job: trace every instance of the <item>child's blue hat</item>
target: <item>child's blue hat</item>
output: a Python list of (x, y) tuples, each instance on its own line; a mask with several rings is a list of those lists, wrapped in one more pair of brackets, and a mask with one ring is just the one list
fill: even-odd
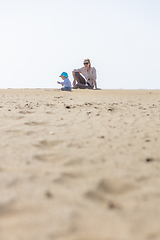
[(59, 77), (63, 76), (62, 75), (66, 77), (67, 78), (68, 78), (68, 74), (66, 72), (62, 72), (62, 73)]

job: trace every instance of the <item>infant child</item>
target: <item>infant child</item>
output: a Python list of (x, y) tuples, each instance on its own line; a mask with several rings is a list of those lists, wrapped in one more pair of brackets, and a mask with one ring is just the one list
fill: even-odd
[(62, 85), (64, 86), (60, 89), (63, 91), (71, 91), (71, 87), (72, 89), (71, 84), (71, 83), (68, 77), (68, 74), (65, 72), (64, 72), (58, 77), (61, 77), (63, 81), (64, 82), (62, 82), (57, 81), (57, 83)]

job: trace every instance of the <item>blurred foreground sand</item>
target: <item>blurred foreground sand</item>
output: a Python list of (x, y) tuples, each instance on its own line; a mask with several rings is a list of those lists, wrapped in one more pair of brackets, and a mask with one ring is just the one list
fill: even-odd
[(160, 90), (75, 90), (71, 92), (64, 92), (48, 89), (30, 89), (18, 90), (9, 89), (0, 91), (0, 130), (1, 134), (0, 151), (0, 240), (139, 240), (160, 240), (160, 235), (160, 113)]

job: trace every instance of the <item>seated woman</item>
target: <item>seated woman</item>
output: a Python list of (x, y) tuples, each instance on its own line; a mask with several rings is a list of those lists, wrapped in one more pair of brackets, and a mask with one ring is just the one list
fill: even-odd
[(96, 76), (96, 69), (93, 67), (91, 67), (90, 58), (89, 60), (88, 58), (84, 60), (84, 67), (83, 67), (79, 69), (74, 69), (72, 73), (73, 75), (74, 80), (73, 83), (73, 89), (78, 89), (76, 88), (85, 89), (93, 89), (95, 86), (95, 89), (97, 89)]

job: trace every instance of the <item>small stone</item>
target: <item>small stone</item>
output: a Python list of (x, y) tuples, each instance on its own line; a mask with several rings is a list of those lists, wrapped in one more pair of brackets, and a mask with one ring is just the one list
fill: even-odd
[(45, 194), (46, 197), (48, 198), (52, 198), (53, 196), (51, 192), (49, 191), (48, 190)]
[(70, 106), (66, 105), (65, 108), (70, 109)]
[(155, 160), (152, 158), (148, 158), (147, 157), (146, 162), (151, 162)]
[(87, 116), (88, 115), (92, 112), (87, 112)]
[(108, 205), (109, 210), (110, 209), (114, 209), (117, 208), (116, 204), (113, 202), (109, 202)]
[(104, 136), (99, 137), (103, 139), (106, 137)]

